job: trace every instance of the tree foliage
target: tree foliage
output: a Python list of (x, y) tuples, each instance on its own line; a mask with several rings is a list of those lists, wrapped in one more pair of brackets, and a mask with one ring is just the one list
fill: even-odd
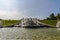
[(55, 20), (59, 19), (60, 21), (60, 13), (58, 13), (55, 17), (54, 13), (51, 13), (49, 17), (47, 17), (47, 20)]
[(56, 18), (60, 20), (60, 14), (58, 13), (56, 17)]

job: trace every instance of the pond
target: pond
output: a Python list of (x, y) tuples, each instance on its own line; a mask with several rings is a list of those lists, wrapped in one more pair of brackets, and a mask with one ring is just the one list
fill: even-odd
[(35, 29), (25, 28), (20, 28), (15, 27), (11, 28), (0, 28), (0, 40), (60, 40), (60, 31), (58, 30), (56, 29), (58, 28), (39, 28)]

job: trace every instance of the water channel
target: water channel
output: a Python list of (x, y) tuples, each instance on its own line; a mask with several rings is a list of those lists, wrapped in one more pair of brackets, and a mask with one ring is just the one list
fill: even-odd
[(57, 28), (39, 28), (35, 29), (31, 28), (32, 29), (28, 28), (22, 28), (14, 27), (12, 28), (0, 28), (0, 40), (49, 40), (54, 39), (52, 40), (59, 39), (60, 39), (60, 31), (57, 30)]

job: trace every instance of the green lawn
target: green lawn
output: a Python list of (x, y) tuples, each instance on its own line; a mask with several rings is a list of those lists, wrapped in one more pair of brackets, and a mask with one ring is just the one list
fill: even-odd
[[(15, 24), (21, 21), (19, 20), (2, 20), (3, 24), (3, 26), (8, 26), (12, 24)], [(51, 25), (55, 27), (56, 27), (57, 20), (40, 20), (40, 22), (50, 25)]]
[(20, 22), (20, 20), (2, 20), (3, 24), (3, 26), (8, 26), (12, 24), (18, 24), (16, 23)]
[(51, 25), (55, 27), (56, 27), (57, 20), (40, 20), (40, 22), (47, 23), (45, 24)]

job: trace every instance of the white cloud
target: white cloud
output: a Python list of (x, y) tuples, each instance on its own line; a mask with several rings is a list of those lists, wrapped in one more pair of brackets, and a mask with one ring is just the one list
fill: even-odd
[(11, 9), (16, 8), (17, 4), (16, 0), (0, 0), (0, 9), (6, 10), (10, 10)]
[[(37, 13), (39, 12), (37, 11), (38, 9), (36, 10), (36, 9), (34, 9), (36, 7), (34, 6), (34, 8), (32, 7), (32, 5), (30, 7), (29, 4), (27, 3), (28, 5), (26, 5), (25, 1), (24, 2), (20, 0), (20, 1), (19, 0), (0, 0), (0, 18), (2, 18), (2, 19), (19, 19), (24, 17), (39, 17), (40, 15), (38, 16), (38, 14)], [(26, 2), (28, 2), (27, 0)], [(34, 1), (32, 2), (33, 3)], [(19, 1), (19, 2), (18, 1)], [(32, 7), (32, 8), (31, 7)], [(31, 8), (31, 9), (30, 9)]]
[(19, 11), (17, 7), (16, 9), (17, 5), (16, 1), (18, 0), (0, 0), (0, 18), (5, 19), (19, 19), (25, 17), (26, 17), (26, 11)]
[(26, 12), (22, 11), (20, 11), (20, 12), (16, 10), (12, 11), (2, 10), (0, 10), (0, 18), (5, 19), (20, 19), (24, 17), (26, 17)]

